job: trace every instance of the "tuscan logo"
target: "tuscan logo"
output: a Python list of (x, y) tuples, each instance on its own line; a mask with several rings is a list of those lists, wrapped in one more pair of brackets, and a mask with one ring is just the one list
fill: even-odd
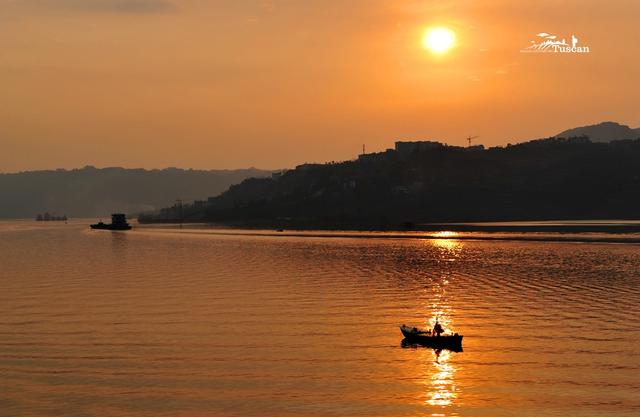
[(537, 33), (535, 40), (530, 41), (531, 44), (527, 47), (520, 50), (520, 52), (529, 53), (577, 53), (581, 54), (590, 52), (589, 46), (578, 45), (579, 39), (572, 33), (569, 44), (565, 38), (560, 39), (556, 36), (545, 32)]

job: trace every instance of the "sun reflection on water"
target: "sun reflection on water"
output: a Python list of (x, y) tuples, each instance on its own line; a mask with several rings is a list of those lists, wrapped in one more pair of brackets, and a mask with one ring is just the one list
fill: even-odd
[[(425, 310), (428, 314), (426, 320), (428, 328), (432, 329), (437, 320), (442, 326), (447, 334), (456, 332), (454, 325), (455, 312), (447, 294), (447, 289), (455, 278), (449, 265), (456, 262), (461, 258), (464, 247), (464, 241), (456, 240), (457, 232), (438, 232), (435, 239), (430, 240), (430, 244), (438, 250), (443, 271), (437, 276), (430, 277), (430, 284), (425, 288), (427, 295)], [(434, 361), (425, 377), (424, 383), (428, 386), (424, 402), (426, 406), (437, 407), (433, 412), (432, 416), (437, 416), (454, 405), (459, 393), (455, 378), (456, 366), (451, 360), (452, 352), (448, 350), (435, 350), (430, 352), (433, 356), (428, 358)], [(427, 355), (423, 358), (427, 360)]]
[(437, 232), (432, 235), (433, 238), (429, 240), (429, 243), (436, 248), (440, 250), (440, 257), (450, 261), (454, 261), (460, 258), (463, 245), (463, 241), (454, 238), (459, 235), (457, 232), (441, 231), (442, 232)]
[[(454, 378), (456, 368), (450, 361), (451, 352), (448, 350), (433, 350), (433, 368), (427, 382), (430, 388), (427, 393), (428, 398), (426, 399), (425, 403), (431, 406), (438, 406), (442, 407), (451, 406), (457, 395), (457, 390)], [(453, 322), (452, 317), (453, 311), (446, 299), (446, 287), (449, 282), (448, 277), (442, 277), (434, 287), (434, 291), (431, 308), (431, 316), (429, 320), (429, 325), (431, 329), (435, 324), (436, 320), (440, 322), (446, 333), (454, 333)]]
[(455, 367), (449, 363), (450, 352), (446, 349), (441, 351), (434, 351), (435, 362), (434, 363), (435, 370), (431, 376), (430, 383), (431, 389), (428, 393), (429, 397), (426, 401), (427, 404), (433, 406), (450, 406), (452, 402), (457, 396), (457, 391), (454, 379), (454, 375), (456, 371)]
[(459, 241), (451, 239), (434, 239), (433, 241), (433, 245), (439, 248), (450, 250), (453, 250), (458, 249), (459, 245)]
[(450, 231), (439, 231), (434, 233), (433, 232), (433, 236), (439, 238), (449, 238), (458, 236), (459, 234), (458, 232)]

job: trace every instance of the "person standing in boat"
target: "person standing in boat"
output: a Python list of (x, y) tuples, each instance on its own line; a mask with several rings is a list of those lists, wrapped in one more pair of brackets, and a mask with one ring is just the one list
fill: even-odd
[(438, 337), (442, 334), (440, 333), (444, 333), (444, 330), (437, 319), (433, 329), (433, 333)]

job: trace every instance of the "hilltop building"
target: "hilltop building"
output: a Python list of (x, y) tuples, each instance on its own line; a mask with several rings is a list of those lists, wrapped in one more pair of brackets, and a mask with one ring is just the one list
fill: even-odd
[(415, 152), (420, 152), (438, 149), (445, 148), (443, 147), (447, 146), (439, 142), (433, 141), (395, 141), (395, 149), (397, 153), (401, 156), (407, 156)]
[(361, 161), (379, 161), (387, 159), (391, 157), (396, 153), (394, 149), (387, 149), (387, 150), (383, 152), (369, 153), (364, 153), (358, 156), (358, 160)]

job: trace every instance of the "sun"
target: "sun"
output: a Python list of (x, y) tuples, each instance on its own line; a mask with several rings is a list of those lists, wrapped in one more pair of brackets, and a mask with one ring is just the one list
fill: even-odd
[(425, 49), (427, 49), (436, 54), (442, 54), (450, 50), (455, 44), (456, 37), (454, 32), (448, 28), (440, 27), (426, 29), (422, 42)]

